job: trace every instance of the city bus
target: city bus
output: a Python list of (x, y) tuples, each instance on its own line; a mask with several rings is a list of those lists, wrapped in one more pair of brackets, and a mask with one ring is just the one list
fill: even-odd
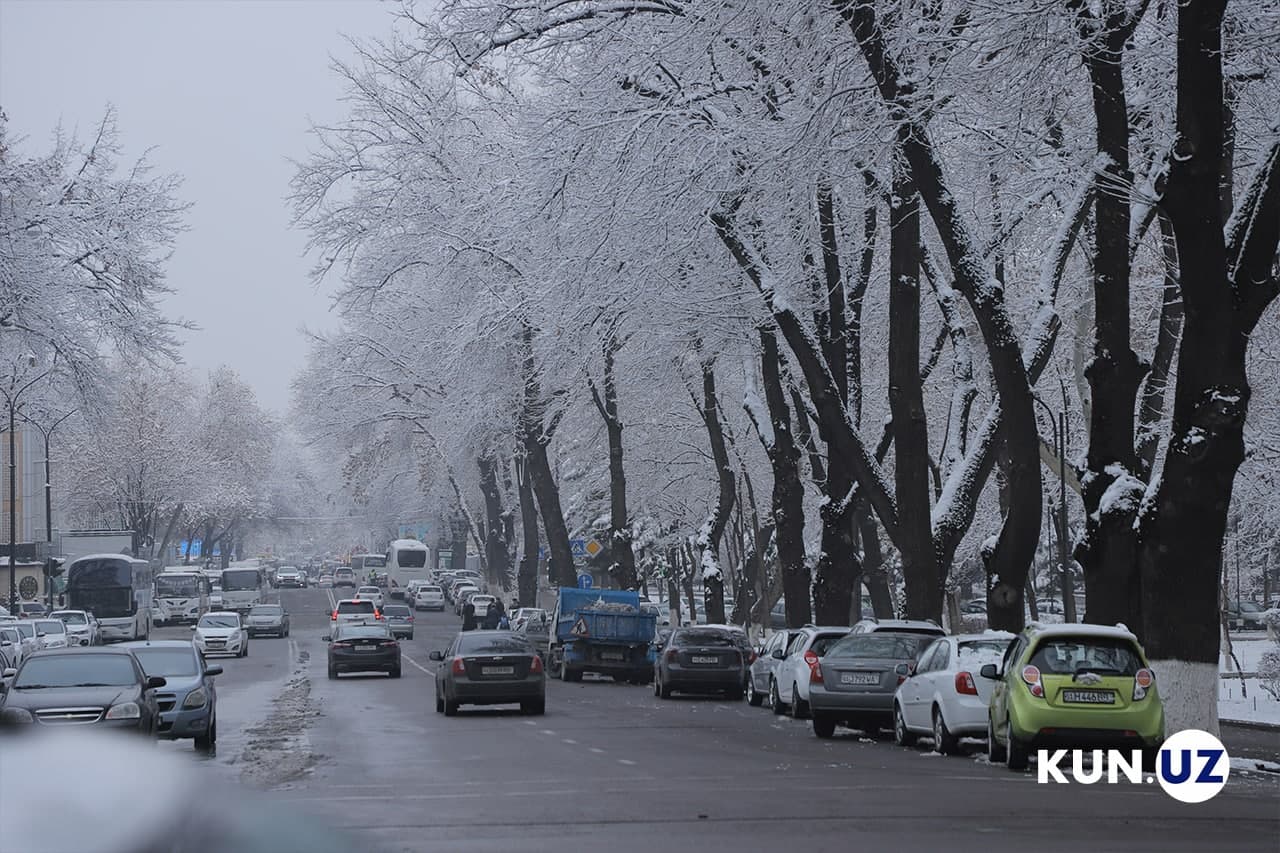
[(391, 581), (397, 584), (392, 593), (393, 598), (401, 597), (410, 580), (420, 579), (425, 581), (428, 577), (426, 568), (429, 562), (429, 548), (421, 541), (410, 539), (400, 539), (390, 542), (386, 556), (387, 572)]
[(222, 605), (223, 609), (245, 613), (254, 606), (266, 602), (269, 588), (268, 572), (260, 566), (242, 566), (230, 566), (221, 572)]
[(175, 622), (197, 622), (209, 609), (210, 582), (204, 573), (196, 567), (175, 566), (165, 568), (155, 577), (155, 596), (165, 607), (169, 614), (169, 620)]
[(99, 623), (99, 634), (101, 642), (148, 639), (152, 620), (153, 580), (150, 565), (145, 561), (121, 554), (92, 554), (77, 558), (65, 567), (67, 609), (92, 612)]

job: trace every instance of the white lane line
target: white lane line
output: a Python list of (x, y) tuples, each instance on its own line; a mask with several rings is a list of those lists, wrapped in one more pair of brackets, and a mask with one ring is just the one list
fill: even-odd
[(617, 759), (620, 764), (631, 766), (636, 766), (637, 762), (631, 760), (623, 759)]
[(545, 735), (553, 736), (557, 733), (554, 730), (544, 729), (539, 732)]
[(434, 677), (435, 673), (434, 671), (428, 669), (417, 662), (407, 654), (401, 652), (401, 657), (409, 662), (413, 666), (417, 668), (424, 673), (430, 676)]
[(590, 749), (593, 753), (602, 754), (606, 751), (604, 749), (592, 747)]
[(565, 738), (562, 742), (566, 744), (575, 745), (577, 744), (577, 741), (569, 738)]

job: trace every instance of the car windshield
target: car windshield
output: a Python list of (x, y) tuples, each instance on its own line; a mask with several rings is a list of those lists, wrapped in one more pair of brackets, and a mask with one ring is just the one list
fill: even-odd
[(380, 588), (373, 586), (363, 586), (359, 588), (358, 593), (362, 595), (368, 594), (372, 594), (376, 595), (381, 594)]
[(134, 654), (142, 665), (144, 672), (150, 676), (174, 677), (179, 676), (193, 676), (197, 674), (197, 657), (192, 648), (162, 648), (153, 647), (135, 649)]
[(35, 629), (33, 624), (29, 623), (15, 623), (15, 627), (25, 638), (30, 639), (35, 637)]
[(493, 634), (478, 634), (469, 632), (461, 638), (459, 645), (459, 652), (463, 654), (533, 654), (533, 649), (525, 639), (516, 635), (503, 633)]
[(899, 636), (881, 632), (871, 634), (849, 635), (838, 640), (827, 649), (824, 656), (828, 658), (880, 659), (914, 660), (922, 649), (932, 643), (935, 638), (927, 635), (911, 636)]
[(47, 620), (41, 620), (36, 623), (36, 629), (47, 634), (56, 633), (61, 634), (66, 632), (66, 626), (60, 619), (49, 619)]
[(277, 605), (259, 605), (251, 608), (250, 615), (269, 616), (279, 616), (283, 614), (283, 610), (281, 606)]
[(77, 612), (61, 612), (53, 614), (65, 624), (72, 625), (80, 625), (87, 624), (87, 618), (83, 613)]
[(261, 585), (261, 575), (257, 569), (248, 570), (227, 570), (222, 573), (222, 588), (227, 591), (245, 591), (258, 589)]
[(730, 632), (718, 630), (685, 630), (677, 633), (674, 638), (675, 643), (681, 645), (721, 645), (732, 646), (736, 645), (734, 638)]
[(1046, 674), (1071, 675), (1085, 671), (1097, 673), (1132, 676), (1143, 666), (1141, 660), (1131, 642), (1121, 638), (1091, 637), (1053, 637), (1042, 640), (1037, 646), (1029, 662)]
[(239, 627), (239, 620), (236, 615), (228, 614), (208, 614), (200, 618), (198, 625), (201, 627), (234, 628)]
[(334, 640), (356, 638), (390, 638), (389, 629), (384, 625), (350, 625), (342, 627), (334, 636)]
[(371, 614), (375, 612), (374, 604), (370, 601), (343, 601), (338, 604), (337, 611), (340, 614)]
[(137, 684), (138, 680), (131, 656), (125, 654), (53, 654), (47, 657), (34, 657), (26, 662), (15, 678), (13, 687), (17, 689), (33, 689), (67, 687), (112, 686), (127, 686)]
[(157, 577), (155, 582), (157, 595), (168, 597), (191, 597), (199, 594), (199, 579), (193, 575), (179, 576), (167, 576), (162, 574)]

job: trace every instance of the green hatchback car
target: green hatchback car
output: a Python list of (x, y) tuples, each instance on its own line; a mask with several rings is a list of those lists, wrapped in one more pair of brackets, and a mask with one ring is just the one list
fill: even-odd
[(996, 681), (988, 711), (989, 760), (994, 763), (1004, 761), (1010, 769), (1025, 770), (1033, 750), (1041, 748), (1142, 748), (1145, 763), (1151, 764), (1164, 738), (1164, 716), (1153, 673), (1137, 638), (1123, 626), (1067, 624), (1032, 626), (1023, 631), (1009, 647), (1000, 666), (989, 664), (982, 667), (981, 676)]

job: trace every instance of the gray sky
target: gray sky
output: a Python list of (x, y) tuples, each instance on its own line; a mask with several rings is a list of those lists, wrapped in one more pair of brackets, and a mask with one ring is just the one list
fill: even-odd
[(342, 34), (362, 39), (391, 34), (395, 4), (363, 0), (0, 0), (0, 106), (8, 116), (10, 139), (25, 135), (24, 153), (46, 150), (56, 124), (88, 134), (110, 103), (116, 106), (121, 139), (129, 159), (154, 146), (151, 158), (159, 170), (183, 175), (182, 198), (194, 204), (167, 271), (173, 293), (165, 311), (197, 322), (202, 329), (187, 336), (184, 359), (200, 372), (226, 362), (253, 384), (263, 405), (284, 412), (290, 380), (303, 363), (305, 344), (299, 328), (326, 329), (333, 326), (327, 294), (315, 290), (307, 276), (311, 265), (303, 255), (305, 234), (290, 227), (291, 208), (285, 200), (293, 170), (288, 158), (304, 159), (311, 142), (307, 132), (310, 122), (337, 121), (343, 114), (340, 82), (330, 69), (330, 57), (348, 58), (352, 53)]

